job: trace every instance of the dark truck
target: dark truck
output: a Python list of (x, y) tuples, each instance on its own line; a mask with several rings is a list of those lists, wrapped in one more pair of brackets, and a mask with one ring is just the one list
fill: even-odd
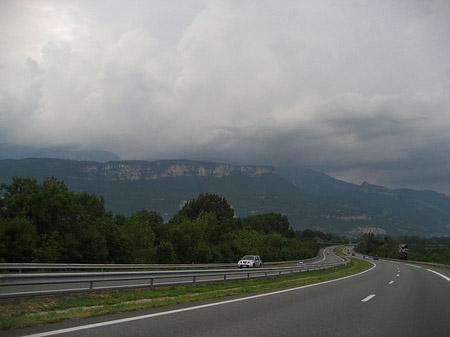
[(408, 245), (406, 244), (399, 244), (399, 259), (402, 260), (407, 260), (408, 258)]

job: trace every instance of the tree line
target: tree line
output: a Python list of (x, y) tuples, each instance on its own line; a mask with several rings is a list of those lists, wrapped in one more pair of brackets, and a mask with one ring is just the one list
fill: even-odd
[(44, 179), (40, 185), (36, 179), (30, 177), (24, 178), (14, 177), (11, 184), (2, 184), (0, 190), (0, 262), (80, 263), (228, 263), (235, 262), (245, 254), (258, 254), (265, 261), (277, 261), (303, 259), (316, 256), (319, 248), (315, 238), (327, 239), (325, 234), (309, 230), (303, 231), (295, 231), (290, 227), (287, 216), (273, 213), (238, 218), (234, 216), (234, 211), (226, 199), (214, 194), (202, 194), (184, 204), (176, 215), (167, 222), (156, 212), (143, 209), (128, 216), (105, 211), (103, 198), (86, 192), (76, 193), (69, 190), (63, 182), (52, 177)]
[(363, 254), (388, 258), (399, 258), (399, 244), (408, 244), (408, 259), (414, 261), (431, 262), (445, 264), (450, 264), (450, 237), (420, 238), (416, 236), (409, 236), (389, 237), (391, 236), (378, 237), (373, 234), (365, 234), (360, 240), (355, 250), (360, 253)]

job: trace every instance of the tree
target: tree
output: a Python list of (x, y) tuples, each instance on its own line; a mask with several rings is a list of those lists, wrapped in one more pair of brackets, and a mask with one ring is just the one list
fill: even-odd
[(84, 230), (80, 238), (80, 244), (83, 249), (81, 250), (82, 260), (83, 263), (107, 263), (108, 251), (105, 238), (100, 233), (95, 226), (90, 226)]
[(379, 240), (373, 233), (368, 233), (370, 234), (366, 234), (361, 237), (360, 241), (355, 249), (358, 253), (373, 255), (377, 254), (377, 251), (379, 247), (383, 244), (383, 241)]
[(264, 262), (265, 256), (261, 252), (264, 246), (264, 234), (260, 232), (246, 228), (244, 228), (236, 233), (236, 237), (235, 241), (238, 255), (238, 258), (248, 254), (261, 255)]
[(215, 213), (218, 220), (233, 218), (234, 214), (234, 210), (228, 203), (225, 198), (222, 198), (214, 194), (200, 194), (197, 199), (193, 199), (187, 202), (180, 210), (178, 214), (186, 217), (192, 220), (196, 219), (202, 212), (211, 212)]
[(243, 219), (243, 224), (248, 227), (254, 230), (261, 231), (267, 234), (273, 231), (282, 235), (286, 237), (294, 237), (295, 233), (290, 227), (289, 222), (287, 216), (276, 213), (269, 213), (267, 214), (257, 215), (246, 217), (248, 218)]
[(14, 177), (11, 185), (2, 184), (2, 190), (5, 190), (4, 199), (5, 197), (3, 215), (10, 218), (19, 217), (28, 218), (35, 225), (38, 234), (49, 233), (57, 229), (64, 221), (61, 220), (70, 218), (67, 213), (70, 212), (70, 206), (73, 193), (69, 192), (63, 182), (58, 181), (53, 177), (44, 179), (42, 186), (39, 186), (37, 180), (31, 177), (25, 178)]
[(204, 241), (199, 241), (195, 247), (194, 246), (193, 255), (193, 263), (208, 263), (212, 262), (212, 255), (210, 246)]
[(21, 178), (15, 177), (10, 185), (1, 184), (0, 213), (0, 262), (118, 263), (183, 263), (236, 262), (243, 254), (257, 254), (262, 256), (263, 260), (278, 260), (311, 257), (317, 253), (317, 245), (309, 232), (302, 236), (292, 231), (286, 216), (273, 213), (243, 218), (234, 218), (234, 210), (225, 199), (213, 194), (200, 194), (197, 198), (187, 202), (177, 214), (165, 224), (162, 217), (156, 212), (143, 209), (134, 213), (128, 217), (105, 212), (104, 202), (103, 198), (86, 192), (76, 193), (69, 191), (63, 182), (57, 180), (53, 177), (44, 179), (40, 186), (35, 178)]
[(24, 218), (17, 218), (4, 220), (0, 223), (0, 261), (7, 262), (23, 263), (24, 262), (32, 262), (34, 251), (36, 247), (37, 239), (35, 228), (29, 220)]
[(60, 238), (60, 233), (56, 231), (49, 234), (44, 234), (40, 235), (37, 239), (38, 240), (37, 247), (34, 253), (34, 258), (35, 262), (46, 263), (57, 263), (61, 261), (61, 256), (59, 248)]
[(165, 264), (176, 263), (177, 259), (175, 251), (173, 246), (171, 242), (167, 241), (162, 241), (158, 246), (156, 252), (156, 262), (159, 263)]
[(170, 229), (170, 240), (173, 246), (177, 258), (180, 263), (192, 263), (192, 251), (191, 236), (186, 234), (186, 224), (182, 223), (175, 226)]
[(126, 246), (129, 260), (128, 263), (150, 263), (154, 262), (155, 250), (154, 242), (155, 240), (155, 236), (146, 218), (139, 215), (141, 214), (135, 214), (126, 220), (125, 225), (121, 228), (123, 237), (125, 238)]
[(105, 241), (108, 252), (107, 261), (110, 263), (127, 263), (127, 253), (124, 245), (126, 241), (123, 237), (120, 225), (114, 221), (115, 220), (109, 217), (107, 218), (104, 217), (99, 219), (96, 223), (96, 227)]

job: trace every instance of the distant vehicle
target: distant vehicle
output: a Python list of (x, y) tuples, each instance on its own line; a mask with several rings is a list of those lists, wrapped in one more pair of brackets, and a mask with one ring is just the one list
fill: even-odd
[(363, 258), (364, 260), (368, 260), (369, 259), (368, 256), (364, 256)]
[(355, 256), (355, 254), (356, 253), (352, 252), (352, 256)]
[(244, 268), (242, 267), (250, 268), (257, 267), (261, 267), (263, 263), (259, 255), (247, 255), (243, 257), (238, 261), (238, 268)]
[(407, 260), (408, 258), (408, 245), (406, 244), (399, 244), (399, 259), (403, 260)]
[(373, 258), (373, 260), (378, 260), (379, 259), (377, 255), (376, 254)]

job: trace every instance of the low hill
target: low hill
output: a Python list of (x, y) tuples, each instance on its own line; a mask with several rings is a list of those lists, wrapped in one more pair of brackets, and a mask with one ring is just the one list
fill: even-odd
[[(183, 160), (147, 161), (112, 161), (105, 163), (55, 159), (21, 159), (19, 160), (0, 160), (0, 183), (10, 183), (13, 176), (33, 176), (39, 180), (52, 176), (64, 181), (69, 188), (76, 192), (84, 191), (103, 196), (106, 208), (114, 212), (128, 215), (143, 208), (156, 211), (166, 219), (171, 218), (185, 201), (192, 199), (203, 193), (212, 193), (225, 197), (234, 208), (237, 216), (244, 216), (274, 212), (288, 216), (291, 226), (297, 230), (309, 228), (339, 234), (361, 233), (367, 231), (397, 235), (403, 234), (424, 236), (449, 234), (450, 230), (440, 225), (446, 218), (445, 212), (439, 217), (429, 219), (428, 227), (414, 217), (407, 217), (394, 207), (388, 208), (381, 203), (349, 194), (330, 192), (326, 194), (327, 186), (317, 186), (319, 190), (326, 191), (321, 195), (316, 191), (311, 191), (280, 176), (274, 168), (267, 166), (235, 165)], [(324, 177), (324, 179), (339, 186), (341, 182)], [(418, 218), (429, 216), (419, 212)], [(446, 209), (438, 203), (435, 207)], [(407, 209), (408, 202), (401, 204)], [(434, 202), (430, 198), (429, 206)], [(312, 181), (312, 176), (305, 180)]]

